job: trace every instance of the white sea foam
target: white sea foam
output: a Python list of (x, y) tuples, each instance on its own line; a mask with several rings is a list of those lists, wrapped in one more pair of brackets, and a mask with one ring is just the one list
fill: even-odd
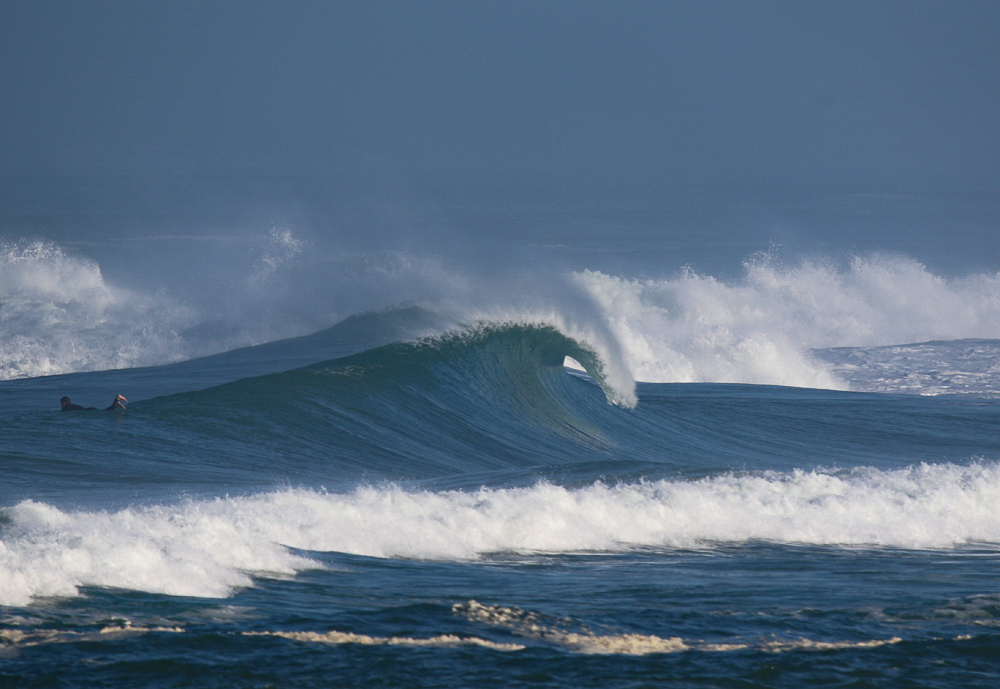
[(361, 487), (344, 494), (296, 489), (245, 497), (186, 502), (175, 506), (134, 507), (116, 512), (69, 512), (29, 500), (7, 509), (0, 542), (0, 604), (26, 604), (33, 596), (73, 596), (81, 585), (119, 587), (176, 595), (219, 597), (252, 583), (252, 574), (291, 573), (318, 565), (286, 549), (333, 551), (388, 558), (473, 559), (492, 552), (536, 552), (613, 551), (637, 547), (697, 547), (762, 539), (782, 543), (921, 548), (945, 548), (972, 542), (1000, 544), (1000, 464), (922, 465), (891, 471), (868, 469), (726, 475), (694, 481), (663, 481), (569, 488), (543, 483), (527, 488), (432, 492), (389, 487)]
[[(571, 619), (556, 619), (516, 607), (484, 604), (472, 600), (452, 606), (453, 613), (474, 623), (496, 628), (540, 644), (549, 644), (570, 652), (589, 655), (641, 655), (686, 652), (728, 652), (753, 649), (769, 653), (796, 651), (821, 651), (875, 648), (902, 642), (900, 637), (854, 641), (826, 641), (803, 638), (789, 639), (738, 639), (716, 642), (622, 631), (594, 631)], [(410, 648), (438, 648), (475, 647), (504, 652), (522, 651), (527, 648), (526, 644), (494, 641), (476, 636), (462, 636), (447, 634), (425, 637), (397, 636), (378, 636), (334, 630), (323, 631), (242, 631), (239, 636), (281, 638), (303, 643), (330, 645), (348, 644)], [(22, 649), (49, 644), (98, 643), (152, 634), (185, 634), (186, 629), (176, 626), (136, 626), (126, 624), (106, 626), (92, 631), (84, 631), (44, 628), (0, 629), (0, 658), (16, 656)], [(971, 639), (967, 634), (953, 638), (958, 641)]]
[(157, 364), (184, 358), (188, 353), (179, 331), (194, 324), (195, 316), (191, 311), (167, 297), (136, 293), (107, 284), (97, 264), (86, 259), (70, 255), (51, 243), (22, 241), (17, 243), (0, 243), (0, 380), (89, 370), (119, 368)]
[[(902, 642), (900, 637), (854, 641), (826, 641), (803, 638), (789, 639), (737, 639), (718, 642), (617, 631), (596, 632), (570, 619), (560, 620), (512, 606), (487, 605), (472, 600), (452, 606), (453, 613), (474, 623), (500, 629), (539, 644), (549, 644), (570, 652), (588, 655), (642, 655), (687, 652), (728, 652), (753, 649), (769, 653), (796, 651), (821, 651), (875, 648)], [(525, 651), (526, 644), (494, 641), (476, 636), (462, 636), (447, 634), (425, 637), (397, 636), (378, 636), (334, 630), (323, 631), (242, 631), (239, 636), (281, 638), (303, 643), (338, 645), (386, 646), (404, 648), (442, 648), (475, 647), (504, 652)], [(126, 624), (106, 626), (92, 631), (84, 631), (44, 628), (0, 629), (0, 658), (16, 656), (22, 649), (49, 644), (98, 643), (152, 634), (185, 634), (186, 629), (175, 626), (136, 626)], [(971, 639), (967, 634), (953, 638), (958, 641)]]
[(423, 638), (419, 637), (379, 637), (333, 630), (328, 632), (290, 632), (286, 631), (244, 632), (244, 636), (263, 636), (278, 637), (303, 642), (328, 644), (333, 645), (348, 644), (423, 647), (439, 647), (476, 646), (501, 651), (511, 651), (524, 650), (524, 646), (519, 644), (499, 643), (476, 637), (461, 637), (454, 635), (441, 635)]
[[(687, 271), (670, 277), (638, 279), (586, 270), (566, 275), (518, 274), (501, 284), (487, 284), (430, 258), (395, 253), (320, 256), (286, 227), (274, 227), (250, 256), (226, 259), (228, 273), (197, 289), (186, 289), (187, 304), (168, 293), (146, 293), (110, 284), (94, 261), (68, 253), (48, 241), (0, 242), (0, 379), (157, 364), (319, 330), (351, 314), (413, 300), (458, 322), (546, 323), (593, 349), (601, 360), (609, 398), (628, 407), (635, 404), (634, 382), (729, 382), (932, 394), (1000, 390), (1000, 370), (987, 352), (974, 363), (941, 350), (936, 358), (887, 358), (871, 348), (974, 338), (1000, 339), (1000, 273), (944, 279), (907, 257), (870, 255), (840, 263), (803, 260), (789, 265), (765, 254), (746, 261), (743, 277), (731, 281)], [(830, 348), (858, 347), (846, 363)]]
[(693, 647), (678, 637), (663, 637), (633, 633), (597, 633), (589, 629), (581, 628), (571, 620), (560, 621), (547, 618), (537, 613), (516, 608), (497, 605), (485, 605), (472, 600), (466, 603), (453, 605), (453, 612), (475, 622), (506, 629), (520, 636), (541, 640), (577, 653), (592, 654), (643, 655), (654, 653), (672, 653), (689, 650)]
[[(855, 257), (843, 266), (807, 260), (788, 266), (764, 254), (747, 261), (742, 279), (728, 282), (687, 271), (668, 279), (631, 279), (587, 271), (575, 274), (576, 283), (599, 305), (624, 353), (625, 363), (635, 379), (650, 382), (724, 382), (787, 385), (836, 389), (848, 387), (853, 382), (850, 369), (833, 367), (811, 350), (835, 347), (866, 347), (969, 338), (1000, 338), (1000, 275), (975, 275), (949, 280), (936, 276), (915, 260), (896, 256)], [(893, 379), (894, 371), (882, 369), (884, 390), (916, 391), (901, 380), (914, 371), (903, 370)]]
[(178, 627), (117, 625), (111, 625), (92, 631), (80, 631), (60, 629), (32, 628), (24, 630), (18, 629), (0, 629), (0, 658), (15, 656), (22, 648), (59, 643), (97, 643), (107, 641), (115, 641), (127, 638), (149, 634), (175, 634), (184, 633), (185, 629)]
[(507, 630), (516, 635), (553, 644), (575, 653), (609, 655), (640, 655), (674, 653), (687, 651), (724, 652), (751, 649), (772, 653), (779, 653), (797, 650), (838, 650), (858, 648), (872, 648), (899, 643), (903, 639), (896, 637), (858, 641), (819, 641), (802, 638), (784, 640), (772, 639), (733, 640), (722, 643), (628, 632), (596, 631), (589, 629), (570, 619), (559, 620), (519, 608), (497, 605), (486, 605), (473, 600), (453, 605), (453, 612), (474, 622)]

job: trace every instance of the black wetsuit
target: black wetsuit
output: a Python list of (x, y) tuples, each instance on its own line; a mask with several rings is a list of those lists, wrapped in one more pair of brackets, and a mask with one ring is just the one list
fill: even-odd
[(93, 407), (84, 407), (80, 405), (69, 403), (62, 405), (61, 411), (66, 411), (89, 410), (93, 410)]
[[(95, 407), (86, 407), (71, 403), (68, 397), (65, 397), (60, 400), (62, 405), (61, 410), (62, 411), (95, 410)], [(125, 409), (125, 406), (120, 402), (125, 398), (116, 398), (109, 407), (104, 409), (108, 411), (116, 409)]]

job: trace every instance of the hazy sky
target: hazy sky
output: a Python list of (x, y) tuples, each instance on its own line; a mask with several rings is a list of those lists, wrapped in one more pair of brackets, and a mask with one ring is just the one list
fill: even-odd
[(0, 6), (0, 170), (7, 172), (111, 171), (152, 172), (332, 171), (389, 167), (403, 174), (488, 179), (547, 178), (571, 181), (627, 182), (636, 179), (701, 182), (912, 185), (933, 188), (995, 190), (1000, 182), (1000, 2), (625, 2), (302, 2), (4, 1)]

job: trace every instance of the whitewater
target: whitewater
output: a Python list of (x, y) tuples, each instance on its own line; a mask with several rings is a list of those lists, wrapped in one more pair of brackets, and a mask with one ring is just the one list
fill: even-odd
[[(488, 322), (549, 323), (599, 351), (619, 386), (626, 389), (631, 382), (723, 382), (820, 388), (912, 392), (991, 391), (997, 388), (994, 340), (1000, 339), (1000, 273), (981, 273), (944, 279), (909, 256), (872, 254), (837, 260), (802, 259), (790, 264), (766, 252), (744, 259), (741, 277), (727, 281), (686, 268), (667, 278), (637, 279), (590, 270), (571, 271), (551, 278), (561, 284), (550, 296), (527, 298), (516, 290), (502, 294), (472, 292), (471, 277), (426, 260), (365, 256), (363, 261), (379, 265), (371, 282), (392, 273), (394, 282), (420, 283), (406, 301), (437, 311), (450, 324)], [(106, 280), (95, 261), (68, 253), (53, 242), (25, 239), (0, 244), (0, 336), (0, 379), (157, 365), (309, 333), (354, 313), (315, 308), (298, 322), (260, 320), (249, 323), (220, 313), (220, 304), (189, 305), (171, 296), (124, 289)], [(273, 229), (261, 239), (260, 255), (234, 288), (258, 297), (284, 290), (306, 278), (296, 275), (296, 257), (304, 246), (287, 228)], [(943, 387), (913, 385), (913, 379), (940, 370), (971, 379)], [(366, 302), (367, 309), (394, 308), (398, 295), (390, 291)], [(421, 291), (446, 293), (447, 297), (421, 297)], [(983, 340), (955, 352), (963, 340)]]
[(1000, 543), (1000, 465), (923, 465), (890, 471), (860, 469), (845, 473), (822, 471), (729, 475), (691, 481), (660, 481), (609, 485), (600, 482), (574, 489), (545, 482), (529, 487), (430, 492), (393, 486), (358, 488), (343, 494), (300, 489), (248, 496), (95, 512), (70, 512), (28, 500), (8, 509), (5, 515), (16, 528), (8, 530), (0, 604), (27, 605), (33, 597), (78, 596), (82, 585), (136, 589), (175, 596), (226, 597), (253, 583), (248, 571), (287, 575), (323, 565), (293, 551), (341, 552), (370, 557), (427, 560), (473, 560), (496, 553), (626, 552), (636, 548), (711, 549), (719, 545), (765, 540), (773, 543), (921, 549), (951, 548), (971, 543)]
[[(530, 261), (511, 265), (507, 280), (469, 270), (447, 257), (356, 249), (333, 252), (277, 225), (243, 243), (212, 290), (122, 281), (85, 250), (45, 238), (5, 239), (0, 246), (0, 461), (0, 678), (13, 686), (151, 684), (198, 686), (325, 686), (323, 677), (351, 677), (351, 686), (384, 686), (390, 675), (413, 686), (477, 686), (495, 677), (567, 687), (653, 684), (795, 686), (810, 681), (951, 687), (988, 686), (1000, 641), (995, 569), (1000, 556), (1000, 273), (937, 274), (914, 256), (875, 252), (790, 258), (777, 249), (741, 257), (737, 270), (718, 276), (683, 265), (659, 274)], [(100, 411), (117, 392), (130, 398), (128, 411)], [(61, 414), (61, 395), (98, 410)], [(330, 299), (317, 299), (317, 285), (331, 285)]]

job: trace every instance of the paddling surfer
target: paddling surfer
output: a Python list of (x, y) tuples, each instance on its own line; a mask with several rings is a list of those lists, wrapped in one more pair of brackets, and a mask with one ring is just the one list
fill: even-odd
[[(71, 403), (70, 399), (67, 395), (61, 398), (61, 411), (93, 410), (93, 407), (83, 407), (83, 406)], [(109, 411), (116, 409), (120, 409), (125, 410), (126, 408), (124, 403), (128, 401), (123, 395), (118, 394), (109, 407), (105, 409)]]

